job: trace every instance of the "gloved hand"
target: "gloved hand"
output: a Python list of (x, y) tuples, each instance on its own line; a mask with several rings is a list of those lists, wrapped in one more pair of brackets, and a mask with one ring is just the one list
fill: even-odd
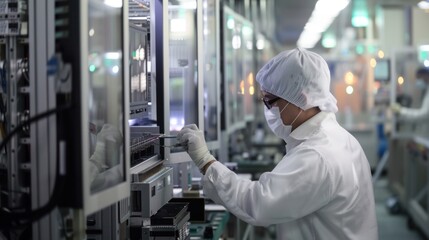
[(97, 135), (97, 140), (95, 149), (93, 154), (89, 160), (96, 165), (99, 172), (101, 172), (110, 167), (119, 163), (118, 153), (119, 153), (123, 138), (122, 139), (122, 135), (117, 128), (110, 124), (104, 124), (100, 131)]
[(402, 107), (401, 105), (397, 103), (393, 103), (390, 107), (390, 109), (391, 109), (393, 113), (400, 113)]
[(200, 170), (210, 161), (215, 159), (210, 153), (207, 147), (204, 137), (204, 133), (200, 130), (198, 128), (195, 124), (190, 124), (192, 125), (187, 125), (183, 127), (181, 131), (178, 133), (177, 138), (178, 142), (184, 146), (187, 152)]

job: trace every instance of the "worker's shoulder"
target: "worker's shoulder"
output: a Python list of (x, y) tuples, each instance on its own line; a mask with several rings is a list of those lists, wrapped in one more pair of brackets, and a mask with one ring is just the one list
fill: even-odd
[(353, 157), (355, 152), (361, 150), (361, 148), (357, 140), (350, 134), (346, 131), (339, 127), (337, 131), (329, 132), (325, 131), (310, 138), (298, 145), (295, 150), (297, 154), (302, 155), (312, 156), (319, 159), (322, 161), (328, 162), (332, 165), (345, 159)]
[(310, 144), (307, 142), (303, 142), (305, 143), (300, 144), (294, 148), (292, 152), (288, 155), (290, 160), (296, 159), (299, 161), (303, 161), (310, 162), (308, 161), (322, 163), (326, 159), (326, 155), (321, 146), (316, 144)]

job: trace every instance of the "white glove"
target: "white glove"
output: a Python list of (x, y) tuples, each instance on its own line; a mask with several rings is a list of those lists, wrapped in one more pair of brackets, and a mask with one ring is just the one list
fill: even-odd
[[(110, 167), (119, 163), (119, 159), (116, 159), (117, 154), (111, 154), (116, 152), (116, 153), (120, 151), (120, 147), (122, 144), (122, 135), (117, 128), (110, 124), (104, 124), (101, 130), (97, 135), (97, 141), (95, 149), (93, 154), (89, 160), (97, 167), (99, 172), (101, 172)], [(107, 157), (110, 157), (108, 162)]]
[(215, 159), (210, 153), (207, 147), (204, 137), (204, 133), (200, 130), (198, 128), (195, 124), (190, 124), (192, 125), (187, 125), (183, 127), (181, 131), (178, 133), (177, 138), (178, 142), (184, 146), (187, 152), (200, 170), (210, 161)]
[(390, 109), (391, 109), (393, 113), (400, 113), (402, 107), (401, 105), (397, 103), (393, 103), (390, 107)]

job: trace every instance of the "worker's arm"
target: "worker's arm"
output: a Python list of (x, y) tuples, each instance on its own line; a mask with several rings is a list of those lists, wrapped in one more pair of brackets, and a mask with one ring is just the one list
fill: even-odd
[(210, 165), (216, 161), (217, 160), (212, 160), (205, 165), (204, 166), (201, 170), (201, 171), (204, 176), (207, 170), (210, 166)]
[(429, 90), (428, 90), (425, 95), (420, 108), (409, 108), (401, 107), (399, 113), (400, 118), (404, 120), (411, 121), (417, 121), (427, 119), (429, 118)]
[(304, 150), (295, 157), (284, 159), (279, 163), (273, 171), (262, 174), (258, 182), (240, 178), (233, 172), (219, 162), (214, 162), (209, 166), (203, 179), (203, 184), (204, 194), (217, 203), (225, 206), (228, 210), (239, 218), (253, 225), (262, 226), (266, 226), (295, 220), (311, 213), (319, 209), (325, 205), (331, 200), (333, 183), (327, 167), (321, 157), (316, 151), (310, 150)]

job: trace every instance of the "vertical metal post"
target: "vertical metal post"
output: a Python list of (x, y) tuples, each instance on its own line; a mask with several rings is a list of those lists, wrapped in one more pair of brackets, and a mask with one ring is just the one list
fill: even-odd
[(216, 97), (217, 101), (217, 112), (216, 116), (217, 118), (217, 137), (218, 135), (217, 143), (214, 147), (215, 149), (219, 149), (221, 145), (222, 138), (221, 131), (221, 110), (223, 106), (222, 107), (221, 94), (221, 89), (222, 85), (221, 83), (222, 79), (221, 70), (221, 36), (220, 32), (221, 30), (220, 25), (220, 21), (222, 21), (220, 11), (220, 1), (215, 0), (215, 26), (216, 48), (216, 67), (217, 95)]
[[(47, 159), (49, 167), (49, 177), (48, 181), (49, 187), (49, 192), (53, 192), (55, 185), (57, 173), (57, 132), (56, 115), (51, 115), (46, 122), (48, 127), (44, 130), (48, 138), (48, 142), (39, 141), (37, 148), (41, 148), (42, 146), (47, 147), (48, 155)], [(55, 1), (47, 0), (46, 13), (47, 18), (46, 21), (47, 31), (45, 40), (46, 52), (45, 67), (49, 59), (55, 56)], [(40, 97), (47, 98), (48, 110), (57, 108), (56, 99), (56, 93), (57, 95), (55, 76), (46, 76), (47, 83), (45, 87), (47, 91), (46, 96), (42, 95)], [(57, 208), (51, 214), (50, 221), (51, 239), (59, 239), (58, 222), (56, 217), (53, 216), (57, 215)], [(47, 68), (43, 69), (43, 75), (47, 74)]]
[(203, 7), (202, 0), (196, 0), (197, 2), (196, 16), (197, 24), (196, 36), (197, 46), (197, 77), (198, 75), (197, 84), (197, 93), (198, 111), (197, 119), (199, 128), (204, 132), (205, 131), (204, 126), (204, 52), (203, 26)]
[[(8, 132), (12, 131), (18, 125), (17, 118), (17, 102), (18, 98), (17, 93), (17, 69), (16, 62), (17, 58), (16, 49), (16, 37), (9, 37), (6, 43), (6, 49), (7, 69), (9, 69), (8, 76), (6, 76), (8, 80), (8, 101), (7, 108), (9, 113), (8, 126)], [(19, 181), (20, 177), (19, 170), (19, 161), (17, 153), (18, 139), (15, 135), (11, 140), (7, 148), (7, 152), (9, 156), (8, 171), (9, 186), (8, 187), (10, 191), (9, 205), (11, 209), (12, 208), (19, 207), (18, 198), (18, 194), (19, 193), (15, 192), (20, 190), (20, 186)]]
[[(29, 76), (30, 82), (30, 116), (34, 116), (48, 110), (56, 107), (55, 95), (56, 97), (54, 77), (47, 75), (47, 65), (48, 59), (54, 55), (55, 40), (54, 35), (55, 30), (54, 23), (54, 7), (55, 1), (43, 0), (45, 1), (29, 1), (29, 52), (30, 72)], [(52, 116), (41, 120), (30, 126), (31, 158), (31, 198), (32, 209), (37, 209), (46, 204), (50, 199), (55, 182), (56, 170), (56, 116)], [(33, 239), (58, 239), (58, 223), (51, 213), (33, 225)]]
[[(157, 121), (160, 127), (160, 132), (162, 133), (169, 134), (170, 107), (169, 80), (169, 41), (168, 0), (152, 0), (151, 5), (151, 20), (150, 25), (151, 39), (151, 43), (154, 47), (151, 48), (151, 56), (152, 74), (153, 82), (156, 82), (156, 85), (152, 85), (156, 88), (156, 98), (151, 98), (156, 100), (156, 111)], [(169, 149), (164, 149), (163, 153), (160, 156), (166, 159), (169, 158)]]
[[(396, 101), (396, 94), (397, 96), (396, 89), (396, 64), (396, 56), (397, 52), (393, 51), (391, 57), (391, 61), (390, 66), (391, 64), (390, 73), (390, 105), (394, 104)], [(392, 125), (391, 132), (392, 138), (396, 138), (397, 132), (396, 126), (397, 124), (397, 120), (395, 116), (393, 116), (392, 121)]]

